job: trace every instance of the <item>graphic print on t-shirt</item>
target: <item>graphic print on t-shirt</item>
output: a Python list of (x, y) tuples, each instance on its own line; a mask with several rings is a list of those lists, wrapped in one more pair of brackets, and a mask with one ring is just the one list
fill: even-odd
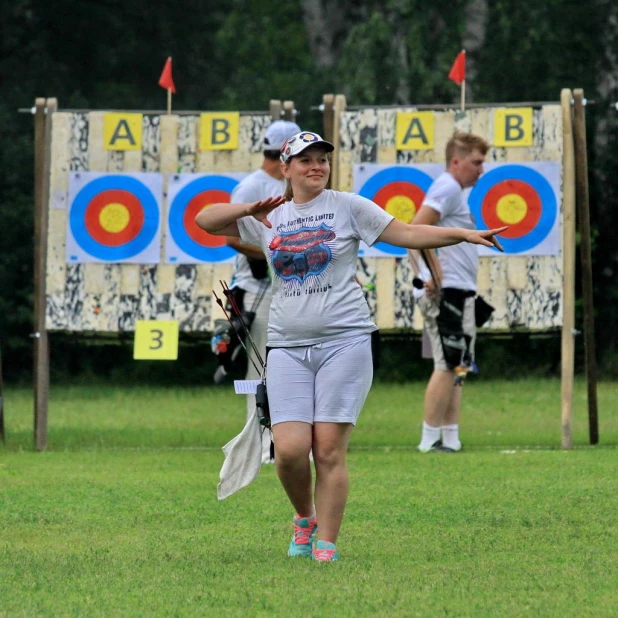
[(326, 271), (332, 259), (332, 252), (329, 245), (336, 237), (335, 231), (324, 223), (314, 227), (304, 226), (292, 231), (281, 231), (276, 234), (269, 245), (272, 267), (275, 274), (285, 282), (302, 283), (310, 277), (317, 277)]

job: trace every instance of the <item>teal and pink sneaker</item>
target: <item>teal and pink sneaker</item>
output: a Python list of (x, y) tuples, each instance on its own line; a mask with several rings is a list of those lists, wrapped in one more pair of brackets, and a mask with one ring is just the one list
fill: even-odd
[(298, 556), (311, 557), (314, 539), (317, 532), (317, 520), (314, 518), (302, 518), (295, 514), (293, 522), (294, 528), (293, 537), (288, 550), (288, 556), (294, 557)]
[(312, 555), (313, 560), (318, 561), (336, 561), (339, 559), (339, 555), (336, 549), (335, 544), (327, 541), (318, 540), (314, 549)]

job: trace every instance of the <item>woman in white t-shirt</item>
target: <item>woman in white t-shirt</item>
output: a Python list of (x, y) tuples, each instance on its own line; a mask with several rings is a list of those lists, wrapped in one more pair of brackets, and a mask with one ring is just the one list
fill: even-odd
[[(335, 147), (315, 133), (304, 131), (290, 138), (281, 149), (281, 170), (288, 183), (285, 197), (265, 199), (251, 204), (215, 204), (199, 212), (195, 222), (209, 233), (240, 237), (242, 241), (262, 247), (273, 271), (272, 296), (268, 332), (267, 387), (275, 449), (277, 474), (296, 512), (293, 522), (294, 534), (287, 553), (291, 556), (304, 556), (325, 562), (339, 559), (335, 546), (347, 499), (349, 482), (345, 458), (350, 436), (370, 388), (372, 379), (371, 333), (376, 330), (361, 288), (355, 279), (357, 257), (360, 239), (370, 246), (379, 241), (411, 249), (435, 248), (465, 242), (501, 248), (494, 235), (507, 228), (486, 231), (403, 224), (371, 201), (355, 194), (325, 189), (330, 173), (329, 154)], [(316, 478), (314, 491), (309, 453), (313, 452)]]

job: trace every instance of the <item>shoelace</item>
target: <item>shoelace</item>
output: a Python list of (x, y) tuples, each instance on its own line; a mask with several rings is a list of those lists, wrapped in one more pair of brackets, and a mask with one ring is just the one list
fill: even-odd
[(312, 522), (309, 527), (301, 527), (294, 523), (294, 543), (302, 545), (305, 544), (309, 544), (311, 539), (311, 535), (314, 525)]
[(330, 561), (336, 552), (336, 549), (315, 549), (314, 552), (315, 559), (321, 561)]

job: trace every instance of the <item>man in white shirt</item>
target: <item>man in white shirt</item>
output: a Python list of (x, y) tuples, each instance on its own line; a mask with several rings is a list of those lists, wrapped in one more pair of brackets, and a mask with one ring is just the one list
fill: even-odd
[[(271, 288), (267, 262), (261, 249), (256, 246), (242, 243), (238, 237), (227, 237), (227, 245), (238, 251), (235, 268), (230, 287), (240, 293), (245, 311), (255, 312), (255, 317), (250, 328), (251, 335), (263, 359), (266, 357), (266, 346), (268, 319), (271, 300)], [(266, 130), (263, 145), (263, 162), (261, 167), (241, 181), (232, 194), (231, 203), (250, 203), (270, 197), (285, 195), (286, 183), (280, 168), (280, 150), (286, 140), (302, 130), (295, 122), (279, 120), (270, 124)], [(254, 366), (252, 360), (259, 366), (251, 345), (246, 341), (249, 358), (246, 380), (261, 379)], [(263, 439), (263, 462), (270, 462), (270, 439), (265, 433)], [(247, 415), (255, 413), (255, 396), (247, 395)]]
[[(425, 397), (422, 437), (418, 448), (420, 452), (440, 451), (457, 453), (462, 447), (459, 437), (459, 419), (461, 410), (463, 377), (473, 364), (476, 329), (474, 310), (477, 285), (478, 261), (477, 247), (467, 242), (439, 249), (438, 254), (433, 250), (422, 253), (431, 276), (425, 281), (425, 294), (417, 299), (431, 343), (434, 361), (434, 370), (428, 384)], [(446, 171), (435, 180), (428, 191), (412, 223), (472, 229), (476, 226), (464, 195), (464, 189), (474, 186), (483, 171), (483, 165), (489, 146), (484, 139), (474, 134), (457, 132), (449, 141), (446, 148)]]

